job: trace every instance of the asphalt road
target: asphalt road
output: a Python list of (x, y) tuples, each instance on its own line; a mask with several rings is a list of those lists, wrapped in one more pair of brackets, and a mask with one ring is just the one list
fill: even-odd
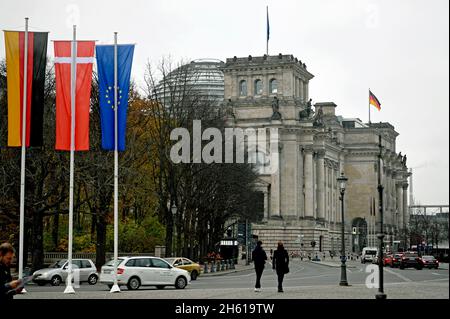
[[(298, 288), (314, 286), (319, 287), (338, 285), (340, 278), (340, 267), (332, 267), (300, 260), (293, 260), (290, 264), (290, 273), (286, 275), (284, 283), (284, 288)], [(386, 267), (384, 270), (384, 281), (386, 285), (394, 284), (421, 284), (422, 286), (433, 283), (444, 285), (448, 288), (449, 282), (449, 273), (448, 269), (421, 269), (423, 270), (390, 268)], [(205, 290), (236, 289), (253, 288), (255, 283), (255, 275), (254, 270), (250, 269), (230, 274), (204, 277), (200, 276), (197, 280), (192, 282), (186, 289), (193, 290)], [(368, 276), (371, 274), (369, 268), (375, 265), (365, 265), (355, 262), (348, 262), (347, 277), (349, 285), (359, 286), (366, 284)], [(261, 283), (263, 289), (275, 290), (277, 286), (277, 276), (271, 269), (270, 264), (268, 264), (263, 274)], [(31, 284), (26, 287), (31, 296), (41, 292), (55, 293), (64, 291), (64, 285), (57, 287), (53, 287), (49, 285), (43, 286), (39, 286)], [(83, 292), (106, 291), (110, 291), (104, 284), (90, 285), (84, 282), (77, 291)], [(156, 290), (156, 287), (142, 287), (138, 290)], [(165, 290), (176, 290), (172, 287), (166, 287)], [(121, 287), (122, 290), (127, 290), (127, 287)]]

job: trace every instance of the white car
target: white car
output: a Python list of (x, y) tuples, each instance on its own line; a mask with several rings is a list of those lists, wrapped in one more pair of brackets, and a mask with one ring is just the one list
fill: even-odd
[[(59, 286), (61, 283), (66, 281), (68, 273), (68, 261), (64, 259), (54, 263), (47, 268), (42, 269), (38, 270), (33, 273), (33, 282), (34, 282), (41, 286), (49, 283), (54, 286)], [(73, 259), (72, 261), (74, 273), (74, 280), (78, 280), (81, 282), (87, 282), (91, 285), (95, 285), (98, 279), (97, 270), (94, 263), (89, 259)]]
[[(126, 285), (129, 290), (135, 290), (142, 286), (155, 286), (159, 289), (162, 289), (166, 286), (174, 286), (178, 289), (183, 289), (191, 282), (191, 277), (187, 271), (172, 266), (162, 258), (154, 257), (138, 256), (140, 257), (122, 257), (118, 258), (117, 275), (118, 286)], [(101, 267), (100, 282), (106, 284), (111, 288), (114, 282), (114, 260), (112, 260)]]

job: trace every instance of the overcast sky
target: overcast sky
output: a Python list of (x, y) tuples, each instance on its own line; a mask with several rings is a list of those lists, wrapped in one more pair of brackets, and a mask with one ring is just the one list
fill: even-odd
[[(292, 54), (306, 63), (309, 71), (316, 76), (310, 83), (310, 95), (314, 102), (333, 101), (338, 105), (336, 112), (346, 117), (356, 117), (368, 122), (368, 87), (374, 92), (382, 104), (381, 112), (373, 108), (371, 115), (372, 122), (389, 121), (400, 134), (397, 139), (397, 151), (407, 154), (408, 166), (413, 168), (415, 198), (422, 204), (449, 204), (449, 2), (445, 0), (285, 0), (247, 1), (239, 0), (215, 1), (171, 0), (83, 1), (49, 0), (31, 1), (1, 1), (0, 3), (0, 28), (9, 30), (23, 28), (26, 15), (30, 18), (30, 31), (50, 31), (49, 40), (71, 40), (73, 22), (77, 24), (78, 39), (94, 39), (101, 43), (113, 43), (113, 31), (119, 31), (119, 43), (136, 43), (133, 77), (138, 83), (142, 81), (146, 60), (156, 65), (163, 56), (171, 56), (174, 61), (204, 58), (216, 58), (224, 61), (228, 57), (259, 56), (265, 54), (266, 20), (266, 5), (269, 6), (270, 28), (269, 54)], [(0, 40), (0, 58), (5, 58), (4, 39)], [(53, 47), (49, 44), (49, 55), (53, 58)]]

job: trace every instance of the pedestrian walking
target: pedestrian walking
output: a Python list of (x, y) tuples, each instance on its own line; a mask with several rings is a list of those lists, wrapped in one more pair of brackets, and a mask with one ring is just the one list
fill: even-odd
[(262, 241), (258, 241), (256, 246), (252, 253), (252, 261), (253, 259), (256, 275), (255, 292), (260, 292), (261, 290), (261, 284), (260, 282), (264, 268), (265, 263), (267, 259), (267, 257), (266, 253), (262, 247)]
[(10, 300), (12, 300), (14, 295), (21, 292), (23, 288), (22, 288), (20, 280), (12, 280), (10, 272), (10, 268), (14, 254), (14, 249), (12, 245), (8, 243), (4, 243), (0, 245), (0, 303)]
[(277, 249), (274, 253), (273, 260), (273, 269), (275, 269), (278, 277), (278, 292), (283, 292), (283, 283), (284, 275), (288, 273), (289, 273), (289, 256), (288, 252), (284, 248), (283, 243), (279, 240)]

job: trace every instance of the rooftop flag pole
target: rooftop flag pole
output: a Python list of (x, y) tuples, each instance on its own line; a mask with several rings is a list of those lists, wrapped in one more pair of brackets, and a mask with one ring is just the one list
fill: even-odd
[[(20, 196), (20, 215), (19, 246), (19, 280), (23, 279), (24, 250), (24, 210), (25, 188), (25, 169), (26, 149), (26, 145), (27, 103), (27, 84), (28, 62), (28, 22), (29, 18), (26, 16), (25, 21), (24, 53), (23, 88), (22, 119), (21, 154), (21, 173)], [(26, 292), (25, 288), (21, 291), (24, 293)]]
[(72, 54), (71, 63), (71, 120), (70, 143), (70, 173), (69, 196), (69, 227), (68, 250), (68, 270), (67, 285), (64, 294), (74, 294), (75, 292), (72, 283), (73, 274), (72, 259), (73, 228), (73, 199), (74, 177), (74, 160), (75, 138), (75, 127), (76, 109), (75, 105), (76, 99), (76, 65), (77, 53), (76, 30), (76, 25), (73, 26), (73, 39), (71, 49), (71, 56)]
[(114, 284), (110, 291), (112, 293), (116, 292), (120, 292), (120, 288), (117, 281), (117, 273), (118, 251), (118, 69), (118, 63), (117, 32), (114, 32)]
[(371, 119), (370, 114), (371, 116), (370, 112), (371, 114), (370, 109), (370, 87), (369, 90), (369, 105), (368, 103), (369, 111), (369, 126), (371, 123)]
[(268, 6), (266, 6), (266, 12), (267, 22), (267, 26), (266, 43), (266, 55), (268, 55), (268, 44), (270, 36), (270, 30), (269, 21)]

